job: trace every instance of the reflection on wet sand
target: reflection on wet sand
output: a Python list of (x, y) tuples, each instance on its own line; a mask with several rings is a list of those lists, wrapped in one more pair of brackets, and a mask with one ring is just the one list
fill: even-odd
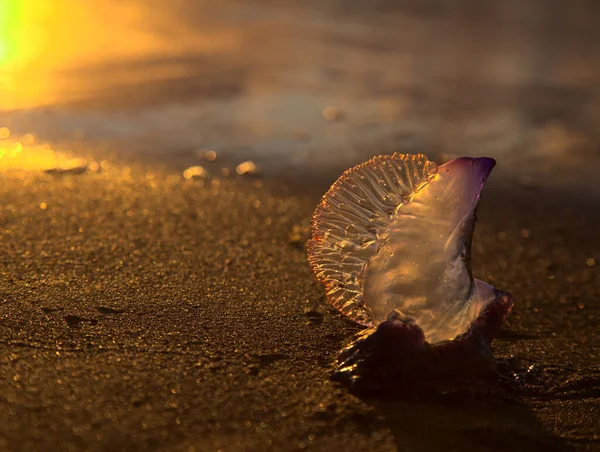
[(24, 175), (31, 172), (38, 172), (43, 171), (57, 173), (69, 173), (82, 172), (91, 167), (93, 170), (98, 164), (94, 162), (90, 165), (85, 159), (77, 158), (68, 152), (56, 150), (47, 143), (38, 143), (32, 134), (26, 134), (22, 136), (11, 136), (10, 130), (6, 127), (0, 127), (0, 175), (3, 173), (13, 176), (16, 174)]

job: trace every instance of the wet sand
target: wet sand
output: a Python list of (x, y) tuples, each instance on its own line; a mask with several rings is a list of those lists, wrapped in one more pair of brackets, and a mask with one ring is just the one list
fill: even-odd
[(591, 266), (590, 257), (600, 258), (599, 201), (577, 193), (525, 189), (493, 176), (483, 196), (473, 251), (474, 275), (512, 292), (517, 303), (495, 346), (497, 357), (516, 356), (540, 375), (520, 388), (506, 392), (467, 390), (448, 397), (424, 401), (360, 400), (329, 379), (338, 351), (358, 329), (326, 304), (323, 291), (310, 272), (302, 245), (310, 216), (327, 181), (315, 185), (314, 192), (281, 190), (281, 185), (237, 176), (220, 179), (220, 184), (186, 180), (167, 167), (137, 165), (122, 169), (117, 165), (103, 172), (74, 175), (31, 174), (22, 178), (5, 176), (0, 187), (1, 277), (0, 284), (0, 445), (3, 450), (291, 450), (304, 448), (318, 450), (595, 450), (599, 445), (600, 390), (599, 265)]

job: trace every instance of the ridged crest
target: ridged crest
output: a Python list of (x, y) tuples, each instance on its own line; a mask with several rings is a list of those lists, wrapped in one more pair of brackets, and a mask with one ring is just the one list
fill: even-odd
[(410, 202), (414, 195), (426, 186), (437, 173), (437, 165), (422, 154), (416, 155), (393, 154), (385, 156), (379, 156), (348, 170), (337, 180), (323, 197), (313, 216), (312, 227), (312, 237), (307, 246), (309, 263), (316, 276), (325, 286), (328, 299), (337, 309), (353, 320), (364, 325), (371, 325), (370, 314), (363, 297), (364, 271), (369, 258), (377, 253), (378, 239), (387, 229), (397, 208)]

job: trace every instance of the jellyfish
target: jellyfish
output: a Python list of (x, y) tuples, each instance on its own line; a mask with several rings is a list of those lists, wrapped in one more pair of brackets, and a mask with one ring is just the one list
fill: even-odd
[(495, 364), (491, 343), (514, 303), (511, 295), (473, 277), (471, 269), (471, 247), (477, 208), (483, 188), (496, 162), (490, 158), (458, 158), (439, 166), (422, 155), (396, 154), (376, 157), (345, 172), (324, 195), (313, 216), (312, 236), (307, 245), (308, 260), (315, 275), (324, 284), (328, 301), (344, 315), (368, 328), (340, 354), (336, 378), (355, 386), (381, 388), (402, 383), (472, 377), (491, 372)]

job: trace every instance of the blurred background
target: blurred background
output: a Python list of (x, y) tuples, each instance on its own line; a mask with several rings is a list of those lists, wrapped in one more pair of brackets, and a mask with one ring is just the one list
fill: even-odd
[(348, 167), (377, 154), (395, 152), (423, 152), (440, 162), (459, 155), (491, 156), (500, 160), (499, 170), (516, 183), (530, 187), (547, 185), (596, 189), (595, 174), (600, 168), (600, 16), (596, 1), (522, 0), (461, 0), (450, 2), (427, 0), (278, 0), (0, 0), (0, 171), (44, 170), (63, 165), (77, 167), (105, 159), (160, 162), (180, 171), (208, 160), (224, 175), (249, 159), (265, 177), (302, 180), (308, 175), (330, 181)]

